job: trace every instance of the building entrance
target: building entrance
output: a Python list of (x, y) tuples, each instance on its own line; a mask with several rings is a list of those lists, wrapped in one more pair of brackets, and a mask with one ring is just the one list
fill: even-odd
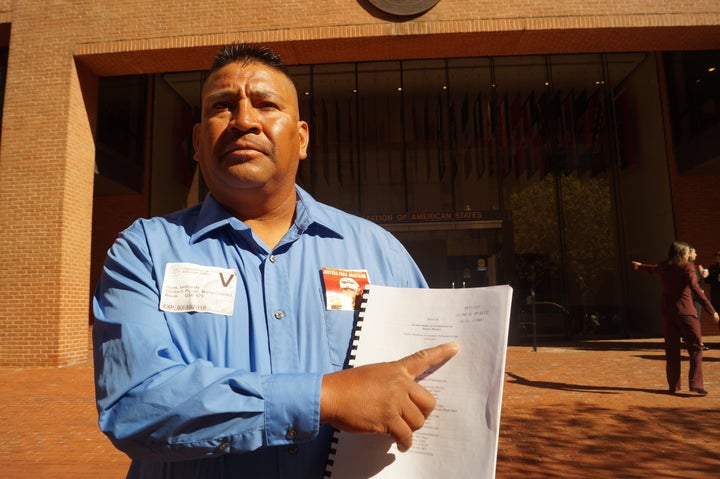
[[(674, 231), (666, 165), (655, 160), (665, 157), (658, 89), (655, 56), (642, 53), (615, 54), (547, 55), (516, 57), (429, 59), (291, 66), (291, 73), (298, 89), (301, 116), (310, 123), (309, 158), (300, 164), (297, 182), (320, 201), (379, 223), (397, 235), (418, 261), (431, 287), (467, 287), (509, 283), (520, 297), (532, 289), (539, 301), (560, 305), (568, 316), (561, 332), (568, 336), (621, 335), (628, 329), (623, 305), (633, 298), (645, 305), (647, 295), (628, 295), (626, 252), (657, 250)], [(203, 188), (193, 188), (192, 125), (197, 119), (203, 72), (181, 72), (154, 75), (149, 210), (150, 215), (163, 214), (202, 199)], [(631, 321), (656, 325), (655, 317), (634, 312)], [(479, 212), (507, 212), (506, 216), (474, 216)]]
[(490, 220), (481, 222), (401, 225), (382, 225), (389, 230), (404, 244), (423, 272), (431, 288), (458, 288), (488, 286), (507, 283), (504, 272), (499, 266), (504, 260), (506, 255), (503, 249), (503, 220)]

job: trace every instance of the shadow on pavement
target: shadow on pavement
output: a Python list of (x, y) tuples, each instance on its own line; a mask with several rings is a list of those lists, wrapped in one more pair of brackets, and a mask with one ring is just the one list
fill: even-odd
[(557, 390), (581, 392), (586, 392), (602, 394), (608, 394), (624, 392), (644, 392), (658, 394), (668, 394), (667, 390), (662, 390), (642, 388), (611, 386), (598, 386), (574, 384), (570, 384), (558, 382), (546, 381), (535, 381), (527, 379), (511, 372), (506, 372), (506, 375), (513, 379), (510, 382), (525, 386)]

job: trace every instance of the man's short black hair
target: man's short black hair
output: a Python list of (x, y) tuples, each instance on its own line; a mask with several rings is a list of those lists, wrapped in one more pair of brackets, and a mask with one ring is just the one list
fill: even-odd
[(250, 43), (233, 43), (228, 45), (223, 46), (216, 55), (210, 68), (207, 74), (211, 74), (216, 71), (231, 63), (239, 63), (244, 64), (253, 63), (257, 63), (268, 66), (288, 75), (286, 66), (280, 56), (272, 50), (262, 45)]

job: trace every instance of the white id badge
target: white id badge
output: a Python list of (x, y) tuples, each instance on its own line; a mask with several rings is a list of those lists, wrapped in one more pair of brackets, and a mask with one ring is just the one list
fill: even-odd
[(232, 316), (234, 307), (237, 284), (237, 274), (235, 270), (187, 263), (167, 263), (160, 300), (160, 309), (169, 312), (204, 312)]

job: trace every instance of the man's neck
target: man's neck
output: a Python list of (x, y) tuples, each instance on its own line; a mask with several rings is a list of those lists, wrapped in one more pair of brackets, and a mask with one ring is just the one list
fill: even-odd
[(230, 199), (216, 198), (229, 212), (249, 226), (255, 235), (262, 240), (269, 249), (273, 249), (279, 242), (291, 226), (294, 219), (297, 195), (294, 189), (292, 193), (281, 197), (276, 196), (266, 197), (260, 194), (252, 194), (240, 195)]

